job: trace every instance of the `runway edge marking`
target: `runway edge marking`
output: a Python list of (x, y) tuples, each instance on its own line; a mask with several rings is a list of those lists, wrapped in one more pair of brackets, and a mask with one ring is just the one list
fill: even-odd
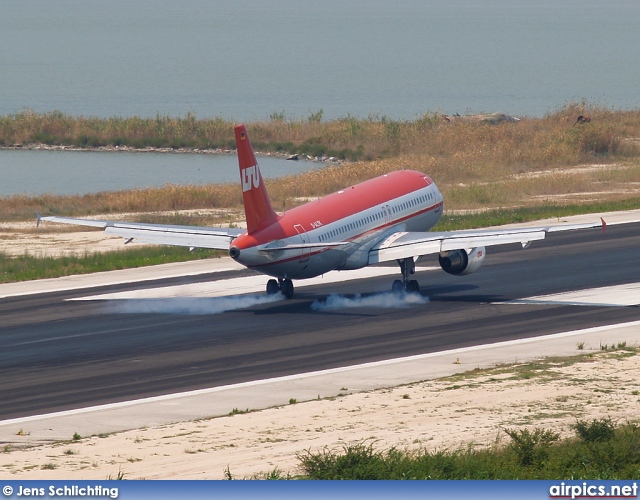
[(362, 369), (389, 365), (412, 361), (427, 359), (438, 356), (459, 354), (463, 353), (536, 342), (543, 340), (550, 340), (599, 332), (604, 332), (615, 329), (640, 326), (640, 320), (629, 322), (588, 328), (522, 339), (513, 340), (454, 349), (373, 362), (305, 373), (209, 388), (138, 399), (44, 414), (17, 418), (0, 421), (0, 427), (41, 420), (49, 418), (70, 416), (106, 410), (124, 408), (137, 405), (208, 394), (239, 388), (263, 385), (271, 383), (304, 379), (322, 375), (341, 373)]

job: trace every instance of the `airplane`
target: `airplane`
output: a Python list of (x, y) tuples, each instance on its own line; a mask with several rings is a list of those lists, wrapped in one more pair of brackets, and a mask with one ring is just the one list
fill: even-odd
[(266, 294), (282, 293), (286, 298), (292, 298), (294, 293), (293, 280), (312, 278), (334, 270), (353, 270), (384, 262), (397, 261), (402, 279), (393, 280), (392, 290), (396, 292), (419, 292), (419, 284), (413, 277), (417, 257), (437, 253), (440, 266), (447, 273), (458, 276), (471, 274), (480, 268), (486, 257), (486, 246), (519, 243), (526, 249), (533, 241), (544, 239), (547, 233), (597, 227), (605, 228), (605, 221), (529, 228), (471, 230), (436, 232), (430, 231), (442, 216), (444, 205), (443, 196), (429, 175), (413, 170), (398, 170), (345, 188), (332, 194), (280, 213), (273, 209), (245, 125), (234, 126), (247, 229), (185, 226), (93, 220), (54, 216), (38, 216), (38, 223), (45, 221), (103, 228), (106, 233), (123, 237), (128, 244), (135, 239), (146, 243), (226, 250), (231, 258), (249, 268), (271, 277), (266, 284)]

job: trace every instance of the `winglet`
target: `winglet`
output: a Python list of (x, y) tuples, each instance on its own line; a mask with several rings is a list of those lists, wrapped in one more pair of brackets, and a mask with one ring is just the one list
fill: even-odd
[(42, 218), (42, 216), (37, 212), (36, 212), (37, 220), (37, 227), (38, 229), (41, 222)]
[(273, 223), (279, 218), (273, 209), (263, 181), (253, 149), (250, 143), (248, 135), (245, 126), (241, 124), (235, 127), (235, 134), (240, 172), (240, 175), (247, 226), (248, 234), (261, 229)]
[(607, 225), (605, 220), (601, 216), (602, 228), (602, 233), (605, 234), (606, 228)]

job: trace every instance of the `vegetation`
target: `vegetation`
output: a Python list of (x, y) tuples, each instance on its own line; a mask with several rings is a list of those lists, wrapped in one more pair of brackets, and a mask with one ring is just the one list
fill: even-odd
[(12, 258), (0, 253), (0, 283), (5, 283), (96, 272), (130, 268), (174, 262), (200, 259), (219, 256), (222, 252), (200, 250), (189, 253), (189, 249), (177, 247), (149, 247), (147, 248), (134, 248), (126, 249), (120, 252), (94, 253), (82, 256), (48, 257), (35, 257), (27, 254)]
[(506, 447), (495, 446), (482, 450), (465, 449), (454, 451), (410, 451), (394, 448), (384, 451), (376, 450), (373, 445), (361, 444), (346, 446), (340, 451), (324, 450), (320, 452), (298, 455), (303, 479), (537, 479), (579, 479), (626, 480), (637, 478), (640, 471), (640, 427), (631, 423), (617, 426), (608, 418), (589, 421), (578, 421), (575, 425), (576, 436), (561, 440), (557, 433), (541, 429), (504, 429), (511, 439)]
[[(496, 164), (516, 166), (564, 164), (569, 165), (590, 160), (593, 155), (624, 155), (634, 148), (625, 142), (625, 137), (637, 137), (640, 120), (640, 111), (617, 111), (581, 103), (570, 103), (562, 109), (541, 119), (525, 119), (518, 123), (501, 123), (497, 126), (480, 126), (472, 122), (449, 122), (443, 114), (428, 113), (413, 121), (397, 120), (377, 116), (361, 119), (349, 116), (338, 120), (322, 121), (322, 110), (311, 114), (305, 119), (286, 119), (285, 113), (273, 113), (270, 122), (247, 122), (255, 148), (262, 151), (300, 153), (316, 156), (330, 156), (352, 160), (370, 160), (408, 155), (428, 156), (448, 170), (450, 165), (473, 165), (482, 168)], [(26, 110), (16, 114), (0, 117), (0, 145), (9, 146), (35, 143), (92, 148), (104, 146), (121, 146), (184, 149), (236, 149), (232, 122), (219, 118), (198, 119), (191, 111), (184, 117), (173, 118), (159, 115), (154, 118), (124, 117), (101, 118), (69, 116), (58, 111), (41, 114)], [(591, 123), (586, 127), (574, 127), (577, 115), (591, 116)]]
[[(579, 204), (585, 202), (575, 193), (606, 193), (606, 199), (618, 201), (638, 198), (628, 187), (640, 179), (640, 110), (616, 111), (575, 103), (543, 118), (527, 118), (515, 123), (505, 122), (495, 125), (447, 121), (442, 115), (430, 114), (413, 121), (394, 121), (381, 116), (365, 119), (347, 118), (324, 122), (311, 115), (307, 120), (288, 120), (276, 115), (272, 121), (247, 124), (256, 150), (342, 157), (362, 161), (317, 170), (267, 182), (275, 206), (285, 209), (299, 203), (298, 198), (321, 196), (357, 182), (398, 169), (407, 168), (428, 172), (446, 195), (448, 209)], [(162, 143), (194, 144), (188, 148), (221, 146), (234, 148), (233, 123), (218, 119), (197, 119), (192, 113), (183, 118), (73, 118), (58, 112), (41, 114), (25, 111), (19, 114), (0, 117), (0, 145), (10, 146), (41, 142), (89, 147), (97, 145), (117, 145), (152, 139), (136, 145), (156, 147)], [(33, 197), (15, 196), (0, 198), (0, 210), (7, 219), (29, 218), (36, 209), (43, 214), (72, 213), (76, 215), (130, 211), (175, 210), (197, 208), (236, 208), (242, 205), (241, 191), (234, 184), (214, 186), (179, 186), (65, 197), (46, 195)], [(591, 115), (591, 122), (575, 125), (576, 115)], [(341, 155), (335, 152), (344, 149), (359, 151), (355, 156)], [(97, 137), (98, 141), (85, 141), (88, 136)]]
[(588, 213), (599, 213), (613, 211), (640, 209), (640, 198), (634, 198), (626, 200), (594, 202), (590, 203), (562, 205), (558, 204), (544, 204), (531, 207), (500, 208), (478, 212), (444, 213), (438, 224), (438, 230), (446, 230), (467, 229), (533, 221), (550, 218), (557, 218)]

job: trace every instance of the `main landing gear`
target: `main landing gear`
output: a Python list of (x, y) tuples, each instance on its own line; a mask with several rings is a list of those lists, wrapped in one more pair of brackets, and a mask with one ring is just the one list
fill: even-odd
[(292, 298), (294, 293), (294, 287), (291, 279), (283, 279), (279, 278), (278, 280), (272, 279), (268, 280), (266, 288), (266, 293), (269, 295), (273, 295), (280, 292), (288, 299)]
[(412, 257), (405, 259), (400, 259), (397, 261), (400, 266), (403, 278), (402, 280), (395, 280), (392, 285), (392, 292), (397, 293), (403, 291), (410, 293), (412, 292), (419, 293), (419, 285), (417, 280), (410, 280), (410, 275), (415, 274), (415, 262)]

